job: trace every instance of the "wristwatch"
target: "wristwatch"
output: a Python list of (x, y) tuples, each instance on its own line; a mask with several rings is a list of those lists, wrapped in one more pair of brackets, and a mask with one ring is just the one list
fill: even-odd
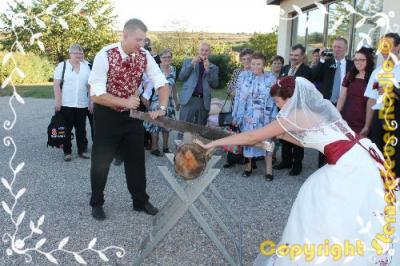
[(165, 112), (166, 112), (166, 106), (160, 105), (159, 109)]

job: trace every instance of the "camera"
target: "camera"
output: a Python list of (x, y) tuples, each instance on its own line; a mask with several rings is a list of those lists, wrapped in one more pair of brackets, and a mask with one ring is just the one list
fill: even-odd
[(326, 50), (322, 52), (321, 55), (321, 56), (328, 57), (333, 57), (334, 56), (334, 52), (330, 50)]

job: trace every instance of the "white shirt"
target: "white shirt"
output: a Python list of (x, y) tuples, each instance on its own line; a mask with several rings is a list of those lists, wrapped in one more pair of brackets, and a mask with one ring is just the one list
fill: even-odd
[[(92, 71), (89, 78), (89, 83), (91, 87), (91, 96), (98, 96), (106, 93), (107, 73), (108, 73), (109, 65), (107, 55), (107, 51), (117, 46), (123, 60), (127, 59), (129, 55), (125, 53), (122, 49), (120, 41), (105, 47), (97, 54), (94, 60), (93, 64)], [(146, 55), (147, 62), (145, 72), (149, 78), (153, 83), (155, 88), (157, 89), (163, 86), (168, 83), (168, 82), (155, 61), (151, 54), (145, 49), (141, 48), (142, 51), (145, 51)]]
[[(379, 80), (379, 79), (384, 80), (383, 78), (378, 78), (378, 74), (384, 73), (382, 66), (378, 66), (372, 73), (365, 91), (364, 96), (373, 99), (377, 100), (379, 97), (379, 92), (377, 89), (373, 89), (373, 84)], [(400, 75), (400, 65), (396, 64), (392, 72), (394, 74), (394, 78), (392, 81), (395, 87), (399, 89)]]
[[(341, 70), (341, 83), (339, 84), (342, 84), (344, 79), (346, 75), (346, 66), (347, 62), (345, 58), (341, 59), (343, 60), (337, 61), (335, 58), (336, 64), (336, 65), (340, 64)], [(341, 87), (340, 88), (341, 90)]]
[[(79, 72), (74, 71), (71, 63), (67, 59), (65, 69), (63, 86), (61, 91), (62, 95), (62, 106), (70, 107), (83, 108), (87, 108), (89, 103), (88, 90), (88, 80), (90, 72), (89, 66), (85, 63), (81, 62)], [(54, 80), (62, 80), (62, 73), (64, 62), (60, 62), (57, 66), (54, 72)]]
[(143, 76), (142, 84), (143, 86), (143, 91), (144, 89), (142, 96), (147, 100), (149, 100), (152, 94), (152, 89), (153, 91), (154, 86), (152, 82), (147, 76), (145, 73)]

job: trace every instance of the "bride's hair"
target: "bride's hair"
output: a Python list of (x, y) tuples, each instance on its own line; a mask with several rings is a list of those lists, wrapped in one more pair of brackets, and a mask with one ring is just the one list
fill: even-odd
[(295, 88), (295, 78), (292, 76), (285, 76), (287, 77), (279, 78), (277, 81), (271, 88), (271, 89), (270, 93), (272, 97), (276, 97), (274, 96), (280, 97), (284, 100), (293, 96)]

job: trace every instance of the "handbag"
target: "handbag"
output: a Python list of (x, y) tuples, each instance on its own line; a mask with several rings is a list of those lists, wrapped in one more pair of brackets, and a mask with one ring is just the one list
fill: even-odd
[[(224, 145), (223, 148), (224, 151), (230, 153), (231, 153), (235, 155), (239, 155), (243, 153), (243, 150), (242, 146), (236, 145)], [(239, 128), (231, 126), (231, 127), (228, 128), (223, 131), (225, 131), (232, 134), (235, 133), (240, 133), (240, 132)]]
[(232, 103), (230, 99), (228, 94), (221, 109), (221, 111), (218, 116), (218, 123), (220, 127), (230, 126), (231, 125), (233, 121), (232, 110)]

